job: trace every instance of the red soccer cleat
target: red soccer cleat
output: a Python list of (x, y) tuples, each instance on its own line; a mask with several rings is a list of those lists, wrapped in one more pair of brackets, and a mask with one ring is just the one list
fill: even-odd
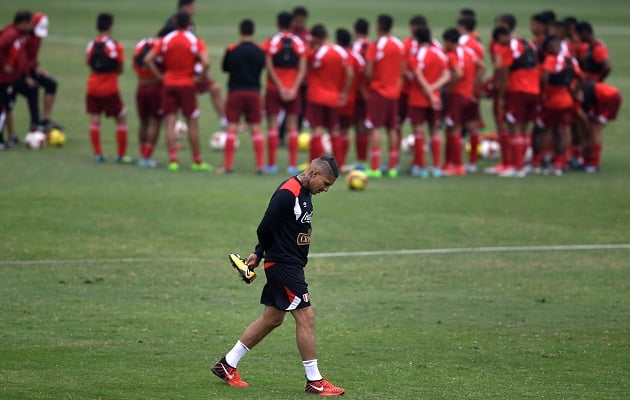
[(237, 369), (230, 366), (223, 359), (220, 361), (211, 368), (211, 370), (214, 374), (225, 382), (229, 385), (233, 387), (247, 387), (250, 385), (241, 379), (237, 370)]
[(318, 395), (327, 397), (334, 396), (340, 396), (345, 393), (344, 389), (336, 386), (324, 379), (317, 381), (307, 381), (305, 389), (305, 392)]
[(466, 171), (464, 166), (460, 166), (455, 166), (447, 168), (443, 170), (443, 174), (446, 176), (462, 176), (466, 175)]

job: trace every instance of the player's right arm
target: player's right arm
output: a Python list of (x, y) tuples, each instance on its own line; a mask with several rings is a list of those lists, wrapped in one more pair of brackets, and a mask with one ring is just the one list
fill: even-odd
[(231, 55), (230, 47), (229, 47), (227, 48), (226, 48), (222, 62), (222, 70), (227, 73), (230, 73), (230, 53)]

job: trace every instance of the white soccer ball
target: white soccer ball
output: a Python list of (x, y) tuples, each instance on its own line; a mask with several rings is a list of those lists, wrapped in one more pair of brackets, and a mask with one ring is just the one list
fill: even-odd
[[(210, 139), (209, 144), (210, 148), (215, 151), (222, 151), (225, 147), (226, 142), (227, 138), (227, 133), (223, 131), (219, 131), (214, 133)], [(240, 144), (238, 137), (236, 137), (235, 144), (235, 148), (238, 148)]]
[(39, 131), (28, 132), (24, 139), (24, 142), (27, 148), (35, 150), (41, 149), (46, 146), (47, 141), (47, 137), (43, 132)]
[(401, 151), (405, 153), (409, 153), (413, 151), (415, 142), (415, 138), (413, 134), (410, 134), (401, 140)]
[(180, 138), (186, 135), (188, 131), (188, 128), (187, 123), (181, 120), (178, 120), (175, 122), (174, 131), (177, 138)]
[(487, 159), (491, 160), (499, 158), (500, 152), (500, 146), (497, 140), (481, 140), (479, 147), (479, 154), (483, 159)]

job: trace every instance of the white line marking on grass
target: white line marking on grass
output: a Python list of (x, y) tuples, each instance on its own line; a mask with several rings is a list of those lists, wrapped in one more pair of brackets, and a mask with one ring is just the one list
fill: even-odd
[(466, 253), (493, 252), (506, 252), (549, 251), (574, 251), (597, 250), (620, 249), (630, 249), (630, 244), (602, 244), (598, 245), (567, 245), (545, 246), (517, 246), (485, 247), (454, 248), (432, 249), (387, 250), (352, 252), (320, 253), (311, 254), (309, 258), (352, 257), (374, 256), (385, 255), (418, 255), (441, 254)]
[[(594, 244), (592, 245), (566, 245), (544, 246), (512, 246), (490, 247), (449, 248), (435, 249), (421, 249), (387, 250), (347, 252), (311, 253), (308, 258), (356, 257), (391, 255), (423, 255), (440, 254), (473, 253), (502, 252), (526, 252), (531, 251), (535, 252), (546, 251), (590, 251), (597, 250), (630, 249), (630, 244)], [(0, 260), (0, 265), (51, 265), (74, 264), (119, 263), (144, 263), (167, 262), (207, 262), (209, 259), (193, 258), (173, 258), (165, 259), (143, 258), (115, 258), (111, 259), (79, 259), (57, 260)]]

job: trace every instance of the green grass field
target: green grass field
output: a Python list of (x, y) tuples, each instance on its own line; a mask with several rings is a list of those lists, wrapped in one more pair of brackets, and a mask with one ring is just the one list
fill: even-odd
[[(371, 180), (365, 193), (350, 192), (341, 181), (327, 194), (316, 196), (312, 258), (306, 271), (317, 318), (319, 364), (324, 375), (345, 388), (351, 399), (626, 399), (630, 397), (630, 185), (629, 102), (625, 102), (617, 120), (605, 130), (603, 169), (599, 175), (533, 176), (523, 180), (505, 180), (481, 174), (461, 178), (421, 181), (402, 174), (398, 179)], [(209, 365), (229, 350), (248, 323), (260, 314), (259, 296), (265, 277), (246, 287), (227, 263), (227, 251), (249, 252), (255, 243), (255, 230), (271, 194), (283, 176), (254, 176), (249, 137), (242, 133), (236, 173), (230, 176), (194, 173), (185, 168), (180, 173), (92, 162), (83, 102), (87, 71), (83, 59), (84, 47), (94, 35), (94, 15), (107, 10), (116, 14), (115, 37), (125, 43), (128, 59), (134, 42), (155, 32), (174, 8), (175, 0), (150, 2), (68, 0), (61, 2), (23, 0), (18, 7), (44, 11), (51, 17), (51, 30), (41, 52), (42, 65), (56, 76), (61, 84), (54, 118), (65, 124), (68, 141), (64, 148), (30, 151), (20, 147), (0, 154), (0, 399), (301, 399), (305, 375), (294, 342), (294, 325), (291, 317), (238, 364), (242, 377), (252, 385), (246, 389), (232, 389), (211, 375)], [(372, 20), (385, 10), (396, 17), (396, 34), (404, 37), (406, 22), (413, 13), (424, 13), (437, 33), (452, 23), (459, 8), (470, 5), (478, 11), (480, 30), (486, 39), (494, 16), (508, 10), (519, 17), (519, 33), (526, 35), (529, 15), (552, 5), (542, 1), (496, 3), (486, 0), (468, 4), (440, 1), (320, 1), (308, 3), (312, 23), (323, 21), (330, 27), (348, 26), (360, 15)], [(217, 70), (224, 46), (236, 39), (236, 24), (244, 17), (256, 18), (259, 39), (273, 32), (274, 14), (296, 3), (280, 1), (198, 2), (196, 19), (197, 31), (210, 45), (215, 77), (223, 83), (226, 77)], [(575, 1), (552, 4), (559, 16), (571, 14), (591, 21), (610, 49), (613, 67), (610, 81), (630, 99), (630, 65), (628, 47), (630, 12), (623, 1)], [(121, 82), (129, 113), (131, 154), (137, 154), (134, 102), (135, 79), (128, 62)], [(199, 99), (203, 111), (200, 123), (205, 144), (219, 125), (206, 97)], [(112, 121), (103, 122), (103, 148), (111, 160), (115, 147)], [(24, 99), (19, 100), (14, 120), (22, 138), (28, 122)], [(8, 22), (19, 5), (0, 1), (3, 23)], [(204, 147), (209, 162), (219, 165), (222, 157)], [(373, 255), (323, 256), (327, 254), (378, 251)], [(162, 138), (155, 158), (167, 161)], [(578, 250), (575, 245), (601, 245), (600, 250)], [(414, 254), (385, 254), (402, 250), (428, 250)], [(463, 249), (442, 253), (434, 249)], [(190, 156), (181, 153), (185, 167)], [(558, 246), (546, 252), (539, 246)]]

